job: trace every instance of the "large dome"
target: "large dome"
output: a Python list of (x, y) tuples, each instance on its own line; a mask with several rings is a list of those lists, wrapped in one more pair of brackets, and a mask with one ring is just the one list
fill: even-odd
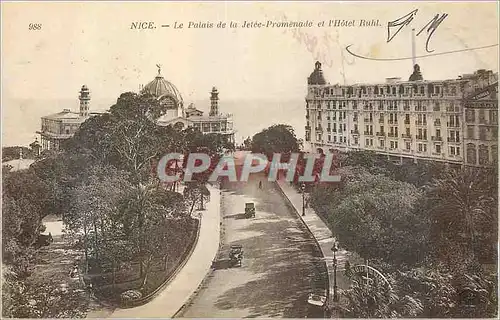
[(161, 70), (158, 66), (158, 74), (155, 79), (142, 88), (142, 92), (151, 94), (156, 97), (160, 99), (166, 98), (170, 98), (174, 100), (175, 104), (179, 105), (183, 105), (183, 100), (181, 95), (178, 89), (170, 82), (164, 79), (164, 78), (161, 74)]

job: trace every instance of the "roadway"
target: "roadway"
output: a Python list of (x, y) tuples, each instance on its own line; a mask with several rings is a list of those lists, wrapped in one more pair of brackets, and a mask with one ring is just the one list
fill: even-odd
[[(325, 290), (327, 276), (325, 264), (321, 259), (321, 254), (314, 240), (290, 206), (286, 203), (274, 182), (267, 182), (263, 174), (252, 174), (249, 182), (225, 182), (222, 193), (223, 243), (215, 269), (208, 278), (206, 283), (178, 317), (197, 318), (218, 317), (285, 317), (289, 318), (318, 317), (323, 314), (312, 313), (307, 304), (307, 297), (310, 292)], [(242, 267), (229, 267), (228, 259), (229, 247), (233, 244), (243, 245), (244, 255)], [(256, 218), (247, 219), (243, 217), (245, 202), (254, 202), (256, 207)], [(263, 189), (258, 188), (259, 181), (263, 181)]]

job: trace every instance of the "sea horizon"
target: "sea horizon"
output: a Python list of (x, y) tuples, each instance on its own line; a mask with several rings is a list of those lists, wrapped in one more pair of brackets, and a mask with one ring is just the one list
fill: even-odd
[[(219, 100), (219, 112), (223, 114), (229, 113), (233, 115), (236, 142), (240, 144), (247, 136), (251, 137), (263, 129), (275, 124), (287, 124), (292, 126), (298, 139), (304, 139), (305, 114), (304, 99), (255, 98), (255, 99)], [(40, 136), (35, 132), (41, 129), (41, 117), (60, 112), (64, 109), (69, 109), (78, 113), (79, 107), (79, 99), (28, 99), (18, 98), (3, 102), (2, 109), (2, 147), (17, 146), (27, 146)], [(101, 98), (91, 100), (90, 111), (106, 111), (116, 102), (116, 98)], [(209, 99), (192, 101), (198, 109), (208, 114), (210, 106)], [(191, 102), (185, 102), (186, 109)]]

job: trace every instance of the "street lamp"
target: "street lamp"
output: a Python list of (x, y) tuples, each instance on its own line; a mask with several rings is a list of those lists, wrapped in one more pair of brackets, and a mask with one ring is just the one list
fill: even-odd
[(336, 302), (338, 301), (337, 288), (337, 275), (336, 277), (337, 271), (337, 262), (336, 253), (338, 250), (337, 242), (335, 240), (333, 246), (331, 249), (333, 252), (333, 259), (334, 277), (334, 287), (333, 285), (334, 290), (333, 301)]
[(301, 184), (302, 198), (303, 202), (302, 211), (302, 216), (305, 216), (305, 183), (303, 183)]

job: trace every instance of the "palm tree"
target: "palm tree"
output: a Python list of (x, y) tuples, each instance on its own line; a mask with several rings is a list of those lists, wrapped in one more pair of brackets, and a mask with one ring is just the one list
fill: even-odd
[(438, 232), (448, 237), (447, 241), (462, 243), (465, 247), (469, 247), (470, 253), (472, 258), (474, 257), (476, 244), (476, 237), (478, 234), (477, 225), (486, 223), (486, 225), (492, 226), (492, 224), (497, 225), (496, 221), (497, 193), (496, 176), (491, 171), (477, 168), (463, 167), (462, 169), (445, 171), (439, 179), (434, 179), (428, 186), (428, 194), (430, 199), (431, 215), (434, 221), (434, 226), (438, 228)]

